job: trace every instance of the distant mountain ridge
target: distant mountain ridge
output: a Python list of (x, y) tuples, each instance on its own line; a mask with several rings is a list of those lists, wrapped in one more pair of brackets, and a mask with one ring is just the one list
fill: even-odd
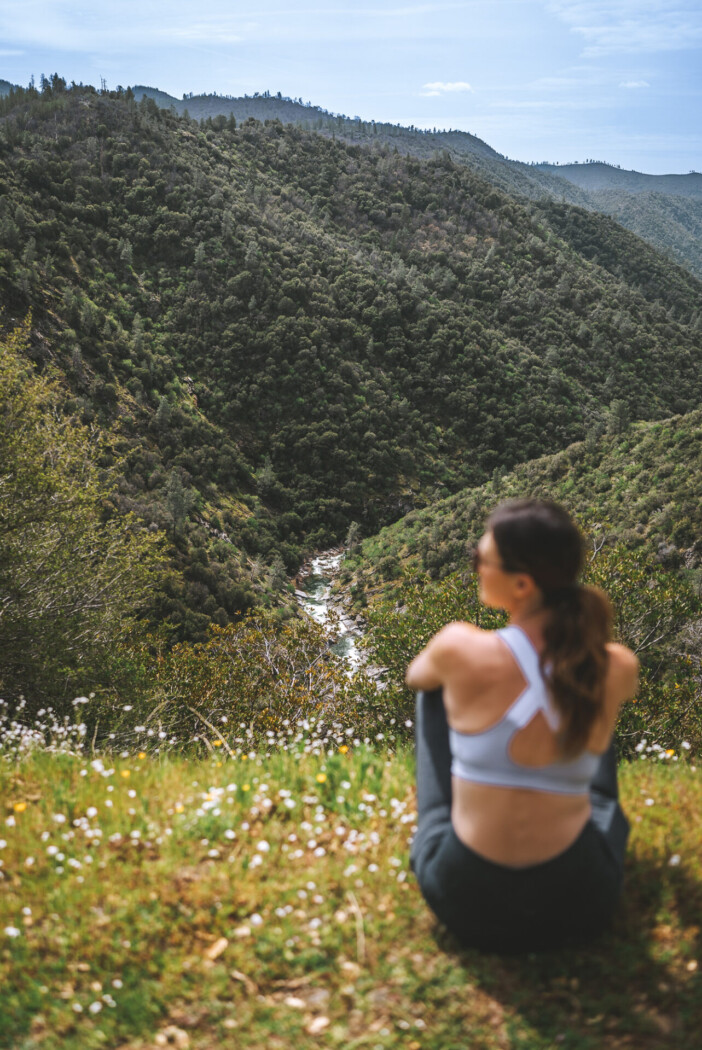
[(550, 164), (540, 164), (535, 166), (541, 171), (552, 173), (587, 191), (620, 190), (633, 194), (648, 193), (653, 192), (677, 196), (702, 198), (702, 173), (694, 172), (683, 174), (652, 175), (624, 169), (602, 162), (590, 162), (582, 164), (556, 165)]
[(537, 201), (548, 199), (608, 214), (678, 264), (702, 279), (702, 174), (655, 176), (621, 169), (605, 163), (562, 165), (533, 165), (506, 158), (476, 136), (460, 130), (431, 131), (334, 114), (303, 101), (266, 93), (238, 98), (216, 95), (189, 96), (179, 100), (156, 88), (136, 84), (132, 89), (137, 100), (145, 95), (162, 108), (171, 108), (199, 120), (231, 115), (239, 122), (252, 118), (262, 122), (273, 119), (302, 126), (320, 134), (363, 145), (388, 146), (423, 159), (446, 153), (453, 161), (466, 165), (501, 190), (516, 198)]
[(478, 137), (462, 130), (430, 131), (383, 122), (369, 121), (330, 112), (321, 107), (279, 95), (260, 94), (235, 98), (215, 94), (205, 95), (191, 95), (178, 99), (158, 89), (142, 85), (134, 85), (132, 90), (137, 100), (144, 96), (151, 98), (162, 108), (173, 107), (178, 114), (187, 112), (192, 118), (200, 120), (221, 115), (233, 115), (238, 122), (251, 118), (263, 121), (277, 118), (284, 123), (298, 123), (313, 130), (328, 130), (329, 125), (342, 132), (342, 138), (354, 127), (358, 129), (375, 128), (378, 135), (393, 134), (400, 137), (407, 133), (416, 138), (426, 139), (430, 144), (429, 153), (441, 148), (450, 148), (498, 159), (505, 159), (499, 153)]
[[(160, 107), (201, 120), (230, 114), (239, 122), (251, 118), (297, 124), (319, 133), (366, 144), (389, 144), (400, 151), (424, 158), (445, 152), (456, 161), (468, 165), (498, 188), (514, 196), (534, 200), (552, 199), (608, 214), (678, 264), (702, 279), (702, 174), (695, 172), (657, 176), (621, 169), (603, 162), (564, 165), (550, 164), (533, 165), (506, 158), (475, 135), (459, 130), (432, 131), (334, 114), (321, 107), (267, 92), (236, 98), (214, 94), (190, 95), (180, 99), (154, 87), (136, 84), (131, 88), (137, 100), (146, 95)], [(0, 98), (18, 86), (0, 80)]]

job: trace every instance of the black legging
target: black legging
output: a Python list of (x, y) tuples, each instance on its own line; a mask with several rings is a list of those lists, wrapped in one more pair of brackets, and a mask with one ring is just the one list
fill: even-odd
[(441, 690), (418, 694), (415, 726), (418, 828), (411, 846), (411, 865), (427, 903), (463, 945), (499, 952), (537, 951), (579, 942), (605, 929), (610, 921), (620, 893), (629, 824), (618, 803), (616, 755), (613, 744), (603, 756), (590, 787), (592, 816), (575, 842), (555, 858), (523, 868), (511, 868), (487, 860), (459, 840), (451, 822), (451, 761), (448, 728)]

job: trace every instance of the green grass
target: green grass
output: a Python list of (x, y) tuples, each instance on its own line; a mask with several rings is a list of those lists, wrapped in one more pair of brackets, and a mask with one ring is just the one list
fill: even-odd
[(408, 867), (408, 844), (414, 821), (413, 757), (407, 748), (394, 755), (364, 749), (328, 755), (280, 752), (255, 759), (104, 758), (102, 773), (84, 757), (40, 752), (0, 763), (0, 795), (5, 802), (0, 848), (0, 1046), (19, 1050), (106, 1047), (141, 1050), (162, 1044), (195, 1048), (380, 1047), (547, 1050), (690, 1048), (700, 1045), (702, 982), (699, 969), (702, 916), (702, 773), (686, 762), (641, 761), (621, 769), (621, 791), (633, 827), (624, 898), (614, 932), (583, 950), (510, 959), (459, 950), (426, 908)]

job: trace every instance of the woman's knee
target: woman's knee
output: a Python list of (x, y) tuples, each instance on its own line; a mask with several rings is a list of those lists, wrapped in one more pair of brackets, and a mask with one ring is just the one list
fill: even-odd
[(446, 830), (443, 826), (431, 825), (422, 828), (421, 824), (412, 841), (410, 848), (410, 866), (425, 896), (428, 894), (424, 890), (432, 884), (433, 873), (438, 852), (444, 840)]

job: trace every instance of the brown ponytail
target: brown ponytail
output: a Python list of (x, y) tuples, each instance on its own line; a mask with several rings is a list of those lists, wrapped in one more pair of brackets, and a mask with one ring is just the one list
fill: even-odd
[(604, 592), (589, 586), (575, 585), (562, 594), (544, 593), (544, 599), (553, 612), (544, 625), (544, 649), (541, 656), (541, 668), (548, 683), (554, 701), (564, 720), (560, 743), (565, 757), (572, 757), (585, 749), (593, 723), (600, 713), (604, 700), (604, 683), (607, 667), (606, 645), (611, 636), (612, 612), (610, 602)]
[(603, 706), (607, 656), (606, 644), (610, 639), (613, 616), (609, 599), (602, 591), (576, 582), (583, 564), (583, 542), (578, 528), (563, 508), (549, 501), (526, 499), (504, 503), (488, 518), (487, 527), (492, 531), (504, 569), (509, 572), (523, 572), (531, 576), (543, 594), (545, 604), (551, 613), (544, 626), (544, 649), (541, 656), (541, 668), (562, 718), (561, 748), (565, 757), (574, 757), (585, 749), (591, 729)]

